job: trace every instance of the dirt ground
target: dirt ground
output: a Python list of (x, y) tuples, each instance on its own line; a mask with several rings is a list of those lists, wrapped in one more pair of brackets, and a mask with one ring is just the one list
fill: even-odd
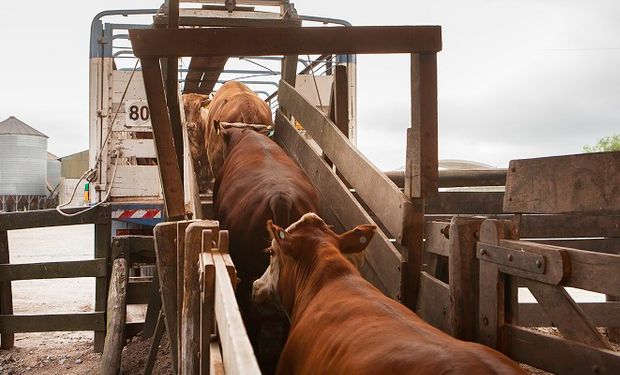
[[(0, 375), (32, 374), (36, 375), (79, 374), (98, 374), (101, 355), (93, 352), (93, 332), (46, 332), (44, 333), (27, 333), (15, 335), (15, 347), (9, 350), (0, 350)], [(9, 232), (9, 250), (11, 263), (27, 263), (53, 261), (92, 259), (94, 254), (94, 232), (92, 224), (64, 227), (17, 230)], [(14, 314), (24, 314), (90, 312), (94, 311), (94, 278), (74, 278), (70, 279), (19, 281), (12, 282)], [(150, 345), (150, 340), (143, 341), (138, 336), (124, 348), (122, 368), (122, 374), (132, 375), (142, 374)], [(163, 338), (153, 374), (172, 374), (168, 340)]]

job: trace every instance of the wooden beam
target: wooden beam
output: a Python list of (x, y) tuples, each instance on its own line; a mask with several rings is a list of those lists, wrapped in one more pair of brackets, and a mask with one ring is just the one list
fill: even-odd
[(446, 222), (430, 222), (425, 224), (425, 228), (424, 232), (425, 236), (425, 252), (427, 252), (447, 257), (451, 255), (451, 242), (449, 238), (450, 232), (450, 223)]
[(189, 70), (185, 79), (185, 84), (183, 89), (183, 93), (199, 92), (204, 94), (208, 94), (212, 92), (215, 85), (228, 60), (228, 57), (216, 56), (212, 56), (208, 57), (192, 57), (189, 64)]
[[(579, 307), (583, 310), (586, 315), (591, 318), (593, 324), (597, 327), (620, 327), (620, 302), (595, 302), (591, 303), (578, 303)], [(540, 304), (536, 303), (520, 303), (518, 310), (518, 324), (527, 327), (554, 327), (554, 322), (546, 314)]]
[(177, 329), (178, 351), (177, 356), (180, 361), (181, 355), (181, 341), (182, 319), (182, 309), (184, 297), (183, 293), (185, 272), (184, 271), (185, 245), (186, 229), (193, 221), (179, 221), (177, 224), (177, 231), (176, 242), (177, 246), (176, 251), (177, 278), (176, 299), (177, 297), (176, 312)]
[[(203, 245), (203, 231), (207, 230), (211, 231), (212, 236), (216, 236), (219, 229), (219, 222), (205, 220), (191, 223), (186, 230), (185, 240), (183, 296), (182, 315), (180, 337), (181, 356), (179, 357), (180, 373), (189, 374), (195, 374), (199, 373), (200, 367), (200, 304), (200, 284), (198, 279), (199, 273), (199, 258)], [(211, 242), (211, 239), (205, 239), (205, 241)]]
[(259, 374), (261, 373), (243, 323), (236, 300), (232, 281), (229, 275), (222, 255), (218, 253), (213, 254), (215, 266), (215, 313), (222, 350), (222, 356), (226, 373), (237, 374)]
[(424, 199), (425, 209), (425, 213), (430, 214), (493, 214), (502, 213), (502, 208), (503, 192), (439, 192), (437, 195)]
[(185, 218), (184, 195), (180, 169), (175, 146), (170, 116), (167, 109), (161, 70), (158, 59), (141, 59), (142, 70), (147, 98), (150, 110), (155, 144), (158, 158), (159, 169), (167, 216), (168, 220), (179, 220)]
[(349, 138), (349, 92), (347, 72), (347, 67), (343, 65), (336, 65), (334, 70), (334, 81), (332, 87), (330, 105), (330, 113), (329, 117), (346, 138)]
[[(493, 248), (489, 247), (481, 243), (478, 244), (478, 259), (493, 262), (499, 265), (501, 271), (515, 276), (522, 277), (554, 285), (563, 284), (572, 272), (572, 265), (566, 248), (540, 244), (525, 241), (511, 240), (501, 240), (499, 245), (496, 249), (500, 250), (501, 256), (494, 252)], [(525, 260), (521, 264), (521, 266), (509, 264), (513, 262), (522, 262), (517, 259), (518, 253), (522, 253), (524, 259), (527, 259), (528, 265), (528, 269), (524, 266)], [(508, 259), (508, 255), (513, 255), (512, 261)], [(486, 254), (483, 254), (483, 248), (486, 249)], [(537, 261), (540, 261), (540, 267), (538, 267)], [(507, 251), (501, 252), (502, 247)], [(535, 254), (533, 258), (531, 254)]]
[(52, 279), (59, 278), (96, 277), (105, 277), (107, 273), (107, 258), (99, 258), (91, 260), (55, 262), (16, 264), (0, 264), (0, 281), (4, 282), (8, 281), (17, 280)]
[(113, 262), (112, 275), (108, 297), (107, 321), (106, 328), (107, 333), (101, 361), (101, 373), (105, 375), (111, 375), (118, 374), (120, 370), (121, 360), (121, 355), (124, 344), (124, 339), (123, 334), (125, 326), (126, 314), (126, 297), (128, 278), (127, 260), (123, 258), (118, 258)]
[(438, 134), (437, 101), (437, 66), (435, 53), (424, 53), (420, 54), (414, 53), (411, 57), (411, 117), (412, 123), (411, 128), (407, 129), (407, 148), (405, 172), (405, 195), (412, 198), (420, 198), (436, 195), (438, 190)]
[[(348, 229), (360, 224), (367, 223), (374, 224), (373, 220), (355, 199), (347, 187), (312, 147), (305, 138), (301, 136), (290, 121), (279, 110), (276, 115), (276, 140), (304, 170), (312, 181), (319, 182), (317, 186), (323, 198), (323, 202), (330, 202), (323, 204), (321, 215), (330, 217), (327, 222), (336, 224)], [(403, 299), (403, 273), (405, 262), (402, 256), (382, 231), (378, 230), (364, 253), (367, 262), (380, 278), (381, 284), (373, 284), (389, 297), (398, 300)]]
[(449, 285), (437, 279), (425, 272), (421, 272), (420, 285), (420, 289), (418, 295), (418, 302), (416, 305), (416, 313), (427, 322), (437, 328), (447, 333), (451, 333), (451, 310), (450, 289)]
[(318, 144), (323, 152), (336, 167), (340, 173), (385, 226), (392, 236), (400, 242), (403, 238), (403, 213), (410, 202), (395, 185), (375, 166), (363, 155), (355, 147), (329, 118), (305, 99), (301, 94), (286, 82), (281, 81), (279, 87), (278, 101), (288, 114), (293, 115)]
[(511, 161), (507, 178), (504, 206), (504, 212), (531, 213), (590, 213), (599, 214), (603, 213), (616, 214), (620, 211), (620, 195), (617, 190), (620, 185), (620, 151), (615, 152), (593, 153)]
[(612, 347), (596, 328), (581, 308), (576, 304), (572, 298), (564, 288), (560, 286), (554, 286), (538, 282), (531, 280), (523, 279), (524, 284), (532, 293), (545, 312), (547, 316), (551, 318), (554, 325), (559, 329), (561, 334), (568, 339), (599, 348), (612, 350)]
[(0, 315), (0, 334), (38, 332), (71, 331), (90, 331), (88, 330), (103, 331), (105, 328), (105, 314), (102, 312), (91, 312), (85, 313), (30, 315)]
[(450, 254), (449, 259), (450, 303), (451, 332), (452, 336), (469, 341), (475, 341), (478, 324), (479, 290), (479, 263), (476, 257), (476, 246), (477, 240), (476, 236), (484, 219), (480, 218), (454, 217), (451, 222), (449, 229), (449, 248)]
[(200, 284), (201, 288), (200, 317), (200, 368), (201, 374), (210, 374), (209, 370), (212, 364), (210, 347), (211, 343), (211, 336), (214, 326), (214, 304), (215, 282), (215, 267), (213, 257), (211, 253), (211, 244), (206, 245), (205, 240), (210, 238), (211, 234), (207, 234), (203, 230), (203, 243), (202, 252), (200, 255)]
[(587, 237), (620, 237), (620, 215), (573, 215), (565, 214), (551, 215), (544, 214), (540, 215), (521, 215), (519, 232), (521, 238), (564, 238)]
[[(99, 259), (103, 258), (106, 259), (106, 278), (97, 278), (95, 281), (95, 311), (107, 311), (107, 306), (108, 288), (112, 269), (111, 248), (111, 238), (112, 234), (110, 217), (108, 215), (108, 221), (102, 224), (95, 224), (94, 253), (94, 258)], [(106, 335), (105, 326), (102, 330), (94, 331), (94, 348), (95, 352), (102, 352), (104, 348), (104, 344)], [(107, 211), (109, 215), (109, 209)]]
[(165, 314), (165, 319), (166, 329), (170, 342), (170, 350), (172, 357), (174, 373), (178, 372), (178, 333), (177, 310), (177, 258), (176, 254), (177, 226), (176, 222), (158, 223), (154, 228), (155, 242), (155, 250), (157, 258), (157, 266), (160, 283), (160, 289), (163, 309)]
[[(83, 214), (71, 217), (66, 217), (61, 215), (54, 209), (38, 210), (34, 211), (3, 213), (0, 214), (0, 231), (44, 227), (73, 225), (84, 224), (105, 224), (110, 222), (111, 218), (111, 211), (109, 205), (102, 205)], [(78, 208), (64, 210), (70, 213), (74, 213), (84, 208)]]
[(169, 30), (160, 29), (138, 30), (129, 30), (134, 53), (138, 58), (155, 58), (165, 56), (229, 56), (252, 55), (260, 56), (271, 55), (320, 54), (329, 53), (341, 54), (404, 53), (434, 53), (441, 50), (441, 28), (437, 26), (359, 26), (355, 27), (325, 27), (283, 28), (275, 27), (253, 28), (216, 28)]
[(545, 334), (512, 325), (506, 325), (503, 329), (503, 335), (507, 341), (505, 353), (516, 361), (528, 364), (544, 370), (559, 374), (616, 374), (620, 373), (620, 353), (608, 350), (600, 349), (558, 337)]
[[(507, 169), (488, 169), (483, 170), (439, 170), (439, 188), (456, 187), (491, 186), (505, 186), (506, 180)], [(405, 182), (405, 171), (386, 171), (385, 174), (400, 188), (404, 188)]]
[[(0, 282), (0, 314), (9, 316), (13, 314), (13, 306), (12, 287), (10, 282)], [(0, 264), (10, 264), (8, 234), (6, 230), (0, 230)], [(14, 334), (12, 333), (0, 332), (0, 349), (11, 349), (14, 345)]]

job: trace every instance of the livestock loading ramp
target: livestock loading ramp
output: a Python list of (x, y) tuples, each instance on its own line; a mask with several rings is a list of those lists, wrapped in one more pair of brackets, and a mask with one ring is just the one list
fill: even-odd
[[(168, 14), (168, 28), (142, 29), (129, 30), (133, 52), (140, 60), (155, 142), (167, 217), (172, 221), (187, 218), (178, 154), (183, 155), (182, 142), (175, 142), (175, 130), (181, 123), (173, 107), (179, 102), (177, 80), (162, 80), (163, 72), (175, 77), (178, 58), (191, 56), (193, 61), (206, 61), (201, 81), (207, 89), (212, 85), (216, 58), (246, 56), (263, 57), (282, 56), (282, 79), (278, 85), (276, 121), (276, 140), (303, 168), (319, 189), (324, 206), (320, 214), (338, 230), (364, 222), (377, 224), (381, 229), (369, 245), (361, 270), (364, 276), (387, 295), (414, 308), (423, 247), (424, 199), (437, 193), (437, 119), (436, 54), (441, 48), (441, 29), (435, 26), (399, 27), (279, 27), (177, 28), (179, 15)], [(303, 95), (296, 86), (298, 58), (305, 55), (351, 55), (361, 53), (411, 53), (413, 123), (408, 132), (404, 193), (357, 150), (349, 137), (350, 107), (347, 70), (334, 66), (333, 92), (325, 113)], [(169, 58), (167, 66), (160, 65), (160, 58)], [(189, 91), (196, 84), (186, 82)], [(300, 133), (297, 122), (305, 129)]]

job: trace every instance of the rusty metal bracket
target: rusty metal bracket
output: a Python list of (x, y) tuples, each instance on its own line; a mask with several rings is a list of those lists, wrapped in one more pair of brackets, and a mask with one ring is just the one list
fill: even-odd
[(494, 263), (499, 265), (518, 269), (537, 274), (545, 274), (546, 262), (545, 257), (539, 254), (532, 253), (522, 250), (518, 250), (482, 243), (478, 243), (477, 248), (477, 258), (486, 261)]

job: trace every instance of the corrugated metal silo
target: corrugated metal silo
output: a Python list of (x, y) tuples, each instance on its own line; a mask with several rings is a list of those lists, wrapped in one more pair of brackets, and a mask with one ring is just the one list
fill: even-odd
[(61, 162), (57, 156), (48, 152), (47, 165), (47, 178), (48, 188), (52, 189), (52, 190), (56, 188), (60, 183), (61, 171)]
[(0, 195), (47, 195), (46, 185), (47, 169), (47, 136), (12, 116), (0, 123)]

